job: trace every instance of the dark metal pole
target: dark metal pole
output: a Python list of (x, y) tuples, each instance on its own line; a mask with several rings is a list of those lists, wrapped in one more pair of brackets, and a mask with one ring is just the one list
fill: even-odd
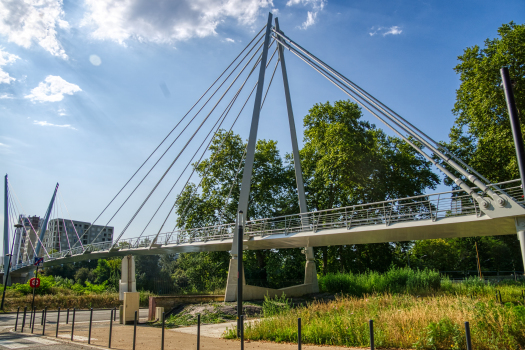
[(113, 315), (114, 319), (112, 320), (116, 321), (117, 311), (116, 313), (116, 308), (114, 308), (114, 317)]
[(301, 323), (301, 318), (298, 318), (298, 350), (301, 350), (302, 346), (302, 341), (301, 343), (302, 338)]
[(88, 344), (90, 344), (91, 336), (92, 324), (93, 312), (93, 308), (91, 308), (90, 311), (90, 319), (89, 323), (88, 340)]
[(21, 332), (23, 333), (24, 328), (26, 319), (27, 307), (28, 306), (24, 307), (24, 311), (22, 323)]
[(114, 314), (114, 309), (112, 309), (111, 312), (110, 324), (109, 331), (109, 339), (108, 348), (111, 348), (112, 329), (113, 320)]
[(33, 312), (32, 317), (31, 332), (32, 334), (34, 330), (35, 321), (36, 317), (36, 309), (34, 309)]
[(525, 149), (521, 129), (520, 122), (516, 106), (509, 73), (508, 67), (502, 67), (500, 70), (504, 90), (506, 99), (509, 116), (514, 142), (520, 176), (524, 193), (525, 195)]
[(42, 312), (41, 321), (41, 325), (45, 324), (44, 323), (44, 319), (45, 311), (43, 308)]
[(135, 350), (136, 342), (136, 334), (137, 318), (137, 311), (135, 311), (134, 323), (134, 327), (133, 344), (133, 350)]
[(12, 254), (10, 254), (9, 257), (9, 262), (7, 268), (7, 273), (5, 277), (5, 281), (3, 291), (2, 299), (0, 309), (3, 310), (4, 310), (4, 303), (6, 291), (8, 279), (9, 277), (11, 261)]
[(18, 307), (17, 310), (17, 316), (15, 324), (15, 332), (17, 331), (17, 327), (18, 323), (19, 313), (20, 307)]
[(69, 317), (70, 309), (68, 307), (67, 311), (66, 322), (67, 325), (69, 322)]
[[(36, 290), (36, 288), (33, 288), (32, 304), (31, 306), (33, 310), (34, 308), (34, 302)], [(36, 285), (36, 280), (38, 277), (38, 265), (36, 266), (35, 281), (35, 287)]]
[(241, 348), (241, 350), (244, 350), (244, 317), (245, 316), (241, 315), (240, 322), (241, 327), (240, 330)]
[(47, 307), (45, 307), (43, 314), (43, 330), (42, 335), (45, 335), (45, 328), (47, 316)]
[(240, 324), (242, 315), (243, 293), (243, 231), (243, 211), (239, 211), (238, 216), (238, 243), (238, 253), (237, 257), (238, 261), (237, 287), (237, 336), (240, 337)]
[(60, 307), (58, 307), (57, 315), (57, 319), (56, 334), (56, 339), (58, 336), (59, 329), (60, 313)]
[(465, 322), (465, 330), (467, 346), (467, 350), (472, 350), (471, 337), (470, 333), (469, 322)]
[(165, 312), (163, 312), (162, 317), (162, 329), (161, 346), (161, 350), (164, 350), (165, 331)]
[(373, 320), (369, 320), (370, 339), (370, 349), (373, 350), (374, 350), (374, 335), (373, 324)]
[(200, 348), (200, 323), (201, 321), (200, 316), (202, 315), (198, 314), (197, 337), (197, 350), (201, 349)]
[(72, 322), (71, 337), (71, 341), (73, 341), (74, 337), (74, 330), (75, 316), (76, 308), (73, 308)]

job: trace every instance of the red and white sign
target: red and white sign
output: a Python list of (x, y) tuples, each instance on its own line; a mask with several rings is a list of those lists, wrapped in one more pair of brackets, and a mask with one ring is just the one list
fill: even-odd
[(34, 277), (30, 279), (30, 286), (33, 288), (38, 288), (40, 285), (40, 279), (38, 278), (34, 278)]

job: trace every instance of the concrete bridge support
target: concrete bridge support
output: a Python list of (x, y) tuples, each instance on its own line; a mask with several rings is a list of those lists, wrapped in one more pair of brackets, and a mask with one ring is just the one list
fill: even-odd
[(136, 292), (135, 266), (135, 260), (133, 255), (129, 255), (122, 258), (121, 273), (121, 278), (119, 281), (119, 300), (124, 300), (124, 293)]
[[(304, 249), (306, 258), (304, 284), (278, 289), (276, 289), (246, 285), (244, 274), (244, 268), (242, 277), (243, 289), (243, 300), (260, 300), (267, 296), (272, 297), (284, 295), (288, 297), (298, 297), (307, 294), (319, 292), (315, 259), (312, 246)], [(232, 302), (237, 300), (237, 278), (238, 260), (237, 256), (233, 256), (230, 263), (225, 295), (225, 301)]]
[(522, 259), (524, 270), (525, 272), (525, 217), (521, 217), (515, 219), (517, 233), (518, 239), (520, 243), (521, 255), (522, 253)]

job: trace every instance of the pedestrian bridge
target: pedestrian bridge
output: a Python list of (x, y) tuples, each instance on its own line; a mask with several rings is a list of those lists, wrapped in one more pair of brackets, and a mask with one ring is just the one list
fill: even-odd
[[(525, 216), (525, 208), (520, 179), (496, 184), (491, 186), (496, 193), (515, 205), (509, 205), (497, 214), (480, 207), (477, 201), (463, 191), (459, 190), (405, 198), (285, 216), (247, 221), (245, 225), (244, 249), (254, 250), (261, 249), (273, 249), (390, 242), (442, 238), (516, 234), (515, 217)], [(168, 254), (187, 252), (220, 251), (231, 251), (236, 223), (161, 233), (153, 245), (154, 236), (121, 239), (118, 246), (113, 248), (111, 242), (96, 244), (60, 251), (44, 257), (44, 266), (49, 266), (91, 259), (107, 258), (114, 256)], [(34, 268), (29, 262), (12, 266), (12, 272), (28, 272)]]

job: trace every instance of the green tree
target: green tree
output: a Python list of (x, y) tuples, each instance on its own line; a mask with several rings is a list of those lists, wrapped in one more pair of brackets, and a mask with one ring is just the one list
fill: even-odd
[[(503, 90), (500, 85), (501, 81), (500, 68), (508, 65), (511, 79), (513, 82), (518, 113), (520, 117), (525, 109), (525, 25), (519, 25), (511, 22), (501, 26), (498, 30), (498, 38), (485, 40), (485, 45), (483, 49), (476, 45), (465, 49), (463, 55), (458, 57), (459, 63), (455, 68), (456, 73), (460, 75), (461, 84), (456, 93), (456, 102), (452, 111), (456, 116), (455, 123), (450, 132), (450, 142), (446, 144), (449, 149), (475, 169), (493, 182), (505, 181), (519, 177), (509, 119)], [(525, 121), (522, 117), (521, 123), (522, 131), (525, 131)]]
[[(428, 188), (435, 188), (439, 180), (438, 176), (431, 171), (431, 163), (400, 139), (388, 136), (380, 129), (362, 119), (362, 112), (358, 105), (349, 101), (336, 101), (333, 106), (329, 103), (315, 105), (304, 118), (304, 146), (300, 153), (305, 180), (309, 210), (320, 210), (406, 197), (420, 195)], [(381, 244), (352, 246), (336, 248), (323, 247), (317, 250), (317, 255), (321, 260), (323, 273), (341, 271), (362, 271), (368, 269), (386, 271), (396, 260), (396, 244), (385, 243)]]

